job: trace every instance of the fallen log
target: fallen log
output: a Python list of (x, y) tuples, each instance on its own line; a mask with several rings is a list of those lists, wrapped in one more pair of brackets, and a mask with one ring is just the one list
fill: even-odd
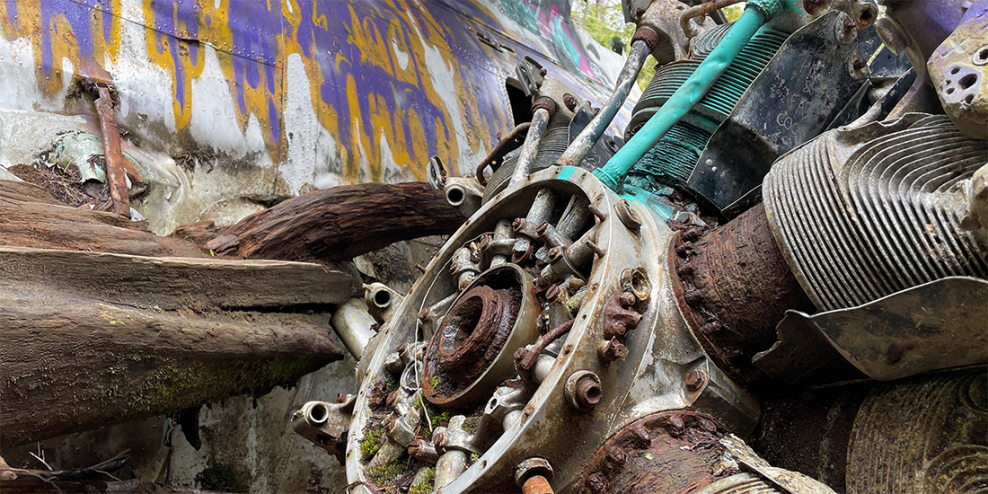
[(442, 194), (422, 182), (393, 184), (369, 183), (336, 187), (317, 191), (285, 201), (273, 207), (250, 216), (230, 227), (222, 230), (205, 246), (215, 252), (244, 258), (293, 260), (312, 262), (341, 262), (402, 240), (455, 232), (466, 219), (458, 210), (447, 203)]
[(358, 293), (361, 285), (355, 277), (321, 264), (278, 261), (221, 259), (209, 256), (193, 243), (180, 239), (155, 236), (142, 224), (117, 215), (58, 205), (44, 190), (29, 184), (0, 180), (0, 342), (0, 448), (75, 431), (180, 410), (240, 394), (293, 384), (300, 377), (342, 357), (342, 353), (329, 338), (329, 320), (333, 307)]
[(4, 343), (0, 348), (0, 445), (15, 445), (65, 433), (183, 409), (245, 393), (293, 383), (300, 377), (342, 357), (341, 351), (330, 341), (327, 314), (272, 314), (252, 312), (222, 313), (207, 319), (191, 311), (145, 310), (74, 295), (31, 284), (0, 286), (0, 330)]

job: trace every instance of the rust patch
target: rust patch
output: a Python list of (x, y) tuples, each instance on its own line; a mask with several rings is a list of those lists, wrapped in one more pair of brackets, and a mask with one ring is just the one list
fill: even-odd
[(693, 491), (737, 472), (737, 467), (716, 468), (723, 458), (724, 448), (718, 440), (726, 433), (714, 420), (704, 415), (688, 411), (669, 411), (651, 415), (629, 425), (611, 438), (599, 449), (585, 471), (583, 484), (578, 492), (582, 494), (611, 494), (641, 492), (660, 494), (681, 494)]
[(758, 352), (769, 348), (776, 340), (775, 326), (789, 309), (813, 312), (812, 305), (793, 275), (774, 239), (763, 205), (758, 205), (729, 223), (707, 233), (701, 237), (696, 233), (688, 230), (679, 234), (670, 245), (669, 259), (675, 269), (671, 270), (677, 279), (672, 284), (681, 309), (691, 329), (709, 355), (734, 379), (743, 384), (759, 379), (762, 375), (751, 363), (751, 358)]
[(507, 276), (494, 276), (485, 284), (472, 287), (460, 297), (450, 309), (441, 327), (437, 330), (426, 351), (423, 385), (424, 395), (429, 402), (436, 404), (448, 403), (460, 395), (482, 376), (495, 361), (509, 338), (521, 305), (522, 294), (512, 271), (506, 271)]

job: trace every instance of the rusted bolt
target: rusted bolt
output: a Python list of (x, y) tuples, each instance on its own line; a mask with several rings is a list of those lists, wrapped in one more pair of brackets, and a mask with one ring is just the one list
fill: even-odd
[(868, 65), (866, 61), (862, 59), (855, 59), (852, 64), (854, 71), (860, 71), (864, 70), (868, 68)]
[(555, 494), (548, 480), (544, 476), (538, 475), (533, 475), (526, 480), (522, 486), (522, 494)]
[(608, 339), (618, 336), (622, 336), (630, 329), (634, 329), (639, 323), (642, 317), (640, 313), (627, 309), (634, 305), (636, 300), (635, 295), (627, 292), (622, 292), (614, 295), (604, 308), (604, 323), (603, 332), (604, 338)]
[(628, 351), (626, 346), (618, 341), (616, 337), (612, 337), (611, 339), (601, 341), (598, 345), (598, 352), (601, 358), (607, 362), (622, 359), (627, 355)]
[(548, 258), (550, 263), (554, 263), (558, 261), (563, 255), (563, 250), (558, 247), (552, 247), (548, 252)]
[(516, 484), (522, 487), (528, 479), (534, 476), (540, 476), (550, 481), (553, 477), (553, 469), (549, 461), (543, 458), (535, 457), (524, 460), (519, 463), (514, 472)]
[(336, 399), (337, 403), (346, 403), (349, 397), (346, 394), (342, 393), (338, 393)]
[(525, 227), (527, 221), (523, 218), (515, 218), (512, 223), (512, 227), (513, 231), (517, 232), (521, 232)]
[(694, 272), (694, 268), (689, 261), (683, 261), (677, 266), (676, 270), (677, 274), (681, 277), (687, 277), (691, 276)]
[(547, 74), (547, 69), (543, 68), (540, 71), (540, 76), (545, 77)]
[(597, 405), (600, 401), (602, 394), (602, 390), (599, 384), (592, 379), (587, 377), (580, 380), (577, 385), (576, 394), (576, 402), (583, 408), (591, 408)]
[(698, 305), (699, 303), (703, 301), (703, 294), (700, 290), (694, 289), (689, 289), (684, 293), (684, 298), (689, 305), (692, 306)]
[(427, 269), (420, 264), (416, 263), (414, 267), (422, 273), (426, 273)]
[(722, 325), (719, 320), (714, 320), (704, 324), (701, 328), (701, 332), (708, 335), (713, 334), (718, 332), (722, 329)]
[(678, 256), (684, 258), (688, 256), (692, 251), (692, 242), (682, 241), (676, 244), (675, 249)]
[(586, 206), (590, 212), (601, 222), (605, 221), (607, 217), (607, 214), (603, 212), (593, 204)]
[(446, 435), (444, 431), (439, 431), (434, 433), (432, 438), (435, 445), (438, 448), (444, 447), (446, 442)]
[(588, 240), (586, 243), (587, 247), (591, 249), (597, 257), (602, 258), (606, 255), (606, 251), (598, 246), (593, 242)]
[(546, 291), (546, 297), (547, 301), (552, 302), (557, 301), (561, 293), (561, 289), (558, 285), (552, 284)]
[(622, 199), (615, 205), (616, 212), (619, 219), (627, 228), (633, 231), (638, 231), (640, 228), (642, 223), (640, 218), (636, 212), (631, 207), (629, 201)]
[(607, 491), (608, 487), (607, 482), (602, 474), (595, 472), (588, 477), (587, 482), (589, 488), (592, 493), (597, 494), (601, 494)]
[(612, 445), (607, 452), (606, 461), (612, 466), (618, 467), (622, 465), (626, 462), (626, 453), (621, 449)]
[(639, 18), (639, 19), (643, 17), (646, 11), (646, 7), (638, 7), (635, 12), (637, 18)]
[(564, 104), (569, 111), (575, 111), (578, 104), (577, 99), (572, 95), (568, 93), (564, 93), (563, 98)]
[(631, 428), (632, 438), (639, 449), (640, 448), (645, 449), (651, 447), (651, 436), (642, 424), (636, 424)]
[(492, 237), (489, 235), (484, 235), (478, 243), (478, 250), (482, 252), (489, 250), (493, 241)]
[(843, 32), (844, 36), (850, 36), (856, 28), (856, 23), (849, 18), (848, 18), (843, 21), (842, 28), (843, 26)]
[(581, 370), (573, 373), (568, 377), (564, 387), (564, 393), (567, 398), (570, 405), (579, 410), (583, 411), (590, 410), (599, 403), (602, 397), (602, 391), (599, 377), (592, 372), (585, 370)]
[(417, 316), (419, 320), (424, 321), (428, 318), (431, 312), (431, 311), (430, 307), (424, 307), (418, 312)]
[(835, 27), (834, 37), (840, 44), (845, 44), (854, 39), (856, 31), (856, 23), (845, 13), (841, 12), (839, 15), (838, 23)]
[(686, 373), (685, 380), (686, 386), (691, 390), (696, 390), (700, 388), (705, 384), (707, 380), (707, 376), (705, 372), (698, 370), (692, 370)]
[(681, 416), (677, 415), (673, 415), (669, 417), (667, 430), (672, 436), (677, 437), (683, 432), (685, 428), (685, 424)]
[(695, 227), (691, 227), (683, 231), (682, 236), (683, 240), (690, 242), (695, 242), (700, 238), (700, 234), (699, 230)]
[(536, 233), (539, 235), (543, 235), (547, 230), (550, 225), (548, 221), (542, 221), (536, 228)]

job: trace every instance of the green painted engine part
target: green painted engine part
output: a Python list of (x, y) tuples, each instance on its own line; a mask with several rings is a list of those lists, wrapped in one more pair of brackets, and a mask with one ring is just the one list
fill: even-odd
[[(730, 67), (721, 75), (701, 101), (663, 136), (638, 162), (629, 175), (627, 183), (645, 190), (657, 190), (666, 186), (681, 188), (685, 185), (701, 154), (716, 129), (728, 116), (749, 86), (771, 60), (789, 35), (764, 25), (745, 46)], [(670, 98), (675, 90), (664, 78), (684, 80), (698, 65), (698, 61), (688, 60), (689, 64), (677, 62), (682, 68), (656, 72), (656, 77), (645, 91), (633, 115), (629, 130), (633, 130), (661, 109), (661, 105)]]
[(620, 191), (625, 176), (634, 167), (636, 162), (696, 105), (737, 57), (747, 43), (764, 23), (768, 19), (788, 9), (799, 12), (795, 4), (797, 0), (749, 0), (743, 14), (735, 23), (717, 46), (656, 114), (651, 118), (634, 137), (611, 158), (605, 166), (593, 172), (601, 181), (614, 190)]

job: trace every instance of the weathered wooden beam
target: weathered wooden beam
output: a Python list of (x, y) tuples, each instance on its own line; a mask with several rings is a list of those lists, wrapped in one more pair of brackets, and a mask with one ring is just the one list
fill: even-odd
[(21, 182), (5, 181), (0, 180), (0, 245), (6, 246), (103, 252), (147, 256), (190, 257), (208, 257), (208, 253), (190, 242), (175, 238), (157, 236), (148, 230), (145, 222), (135, 222), (116, 214), (75, 208), (58, 204), (42, 188)]
[(313, 263), (258, 260), (234, 260), (214, 258), (147, 257), (105, 253), (14, 247), (0, 247), (0, 285), (35, 283), (51, 289), (86, 297), (96, 295), (102, 301), (163, 310), (176, 310), (184, 308), (249, 308), (339, 304), (361, 291), (361, 285), (350, 275)]

